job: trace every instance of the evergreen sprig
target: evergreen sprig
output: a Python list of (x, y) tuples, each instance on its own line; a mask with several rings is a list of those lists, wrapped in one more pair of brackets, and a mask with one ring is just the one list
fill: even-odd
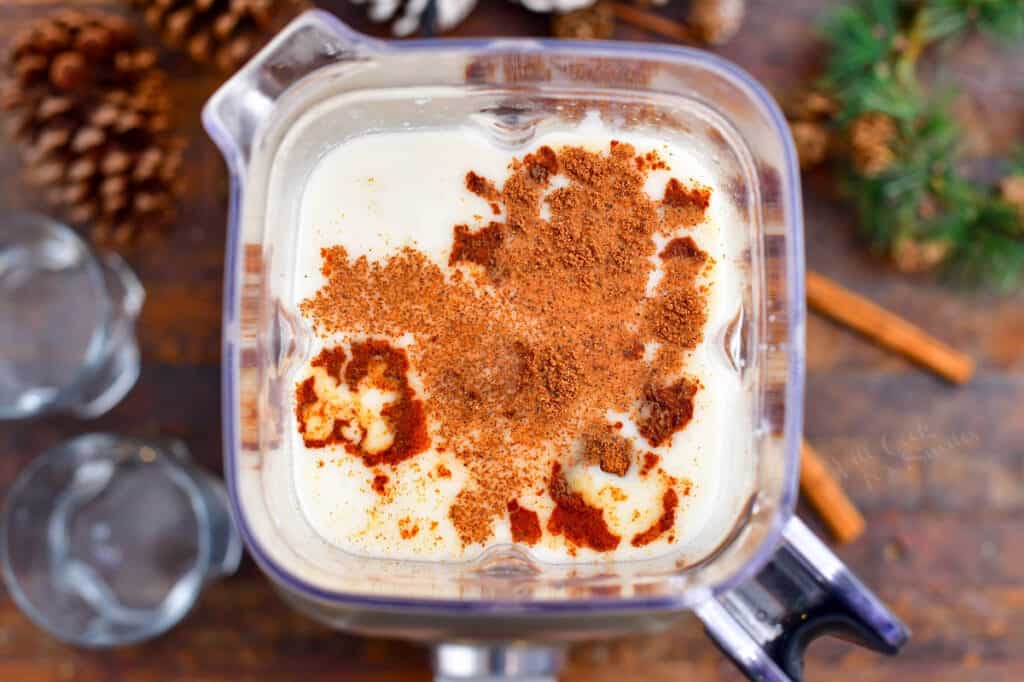
[[(885, 156), (870, 168), (852, 162), (848, 167), (846, 185), (858, 209), (862, 233), (873, 248), (899, 259), (899, 252), (908, 245), (926, 248), (965, 282), (984, 283), (1007, 289), (1020, 284), (1024, 268), (1024, 230), (1019, 211), (1001, 198), (995, 189), (973, 182), (962, 173), (958, 163), (961, 129), (951, 110), (951, 96), (931, 94), (919, 80), (915, 66), (921, 53), (936, 42), (950, 39), (972, 28), (1015, 45), (1024, 40), (1024, 3), (1020, 0), (859, 0), (837, 9), (824, 26), (825, 37), (831, 49), (820, 86), (839, 107), (832, 120), (837, 132), (848, 139), (864, 116), (886, 117), (886, 136), (878, 141)], [(1024, 152), (1009, 172), (1024, 174)]]

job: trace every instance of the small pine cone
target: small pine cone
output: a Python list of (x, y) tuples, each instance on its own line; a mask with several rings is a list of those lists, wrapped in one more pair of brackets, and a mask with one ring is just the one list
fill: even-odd
[(854, 165), (865, 177), (877, 175), (889, 168), (896, 157), (891, 146), (895, 140), (898, 132), (894, 118), (876, 111), (860, 115), (853, 123), (850, 130), (850, 143)]
[(892, 249), (892, 258), (895, 265), (900, 271), (909, 273), (922, 272), (933, 269), (945, 260), (951, 251), (952, 245), (949, 241), (944, 240), (920, 241), (910, 238), (901, 238), (894, 245)]
[(64, 210), (70, 221), (83, 227), (89, 225), (98, 241), (120, 246), (133, 241), (145, 232), (167, 227), (173, 220), (175, 203), (180, 192), (178, 176), (183, 149), (181, 140), (168, 131), (172, 104), (167, 92), (165, 76), (155, 68), (155, 54), (139, 47), (135, 30), (120, 17), (96, 12), (63, 11), (54, 13), (28, 26), (16, 40), (4, 66), (7, 73), (0, 104), (9, 113), (8, 132), (20, 146), (27, 181), (44, 192), (47, 199)]
[(829, 146), (829, 138), (828, 131), (823, 124), (809, 121), (795, 121), (790, 123), (792, 133), (797, 150), (801, 169), (808, 169), (818, 165), (824, 161), (827, 155)]
[(927, 193), (921, 200), (917, 208), (918, 217), (925, 221), (929, 221), (933, 219), (939, 214), (940, 208), (939, 203), (933, 195)]
[(830, 118), (840, 109), (837, 102), (828, 96), (820, 92), (811, 90), (787, 102), (785, 108), (786, 113), (789, 118), (802, 121), (818, 121)]
[(687, 23), (692, 27), (697, 38), (709, 45), (720, 45), (725, 43), (729, 40), (739, 31), (744, 18), (746, 7), (746, 0), (692, 0), (688, 16)]
[(24, 90), (40, 87), (67, 93), (82, 93), (95, 88), (129, 87), (136, 83), (155, 62), (155, 54), (139, 45), (135, 31), (122, 17), (96, 12), (58, 11), (31, 24), (16, 36), (8, 60), (8, 66), (14, 81)]
[(612, 36), (615, 26), (615, 15), (611, 3), (602, 0), (590, 6), (562, 14), (553, 14), (551, 22), (553, 35), (559, 38), (572, 39), (606, 39)]
[(1000, 181), (1000, 189), (1002, 199), (1015, 208), (1018, 214), (1019, 220), (1024, 226), (1024, 175), (1011, 175), (1004, 178)]
[(161, 35), (164, 41), (171, 46), (185, 51), (197, 62), (213, 63), (225, 73), (236, 70), (257, 50), (261, 43), (308, 4), (305, 0), (287, 0), (283, 2), (272, 0), (132, 0), (132, 4), (143, 10), (146, 23)]

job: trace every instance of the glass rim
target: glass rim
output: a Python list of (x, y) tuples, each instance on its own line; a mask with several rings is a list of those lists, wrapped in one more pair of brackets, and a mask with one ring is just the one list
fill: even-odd
[[(197, 602), (212, 566), (212, 550), (210, 536), (203, 530), (209, 527), (211, 519), (200, 488), (185, 464), (163, 444), (141, 438), (103, 432), (92, 432), (64, 440), (38, 454), (19, 474), (7, 492), (0, 514), (0, 567), (6, 588), (20, 611), (38, 627), (61, 641), (85, 648), (98, 649), (138, 643), (160, 635), (172, 628), (190, 612)], [(69, 457), (75, 454), (72, 448), (82, 441), (100, 440), (104, 446), (126, 445), (136, 448), (148, 447), (158, 453), (161, 465), (169, 467), (180, 474), (173, 479), (174, 484), (185, 486), (190, 506), (196, 518), (198, 534), (196, 562), (179, 578), (174, 587), (185, 584), (189, 589), (189, 600), (168, 615), (156, 620), (154, 625), (139, 628), (131, 635), (115, 639), (97, 640), (87, 639), (78, 634), (57, 629), (42, 614), (22, 588), (11, 562), (10, 527), (16, 501), (31, 485), (34, 478), (58, 457)]]
[(103, 271), (105, 266), (101, 261), (101, 254), (79, 232), (63, 222), (38, 212), (25, 210), (8, 210), (0, 215), (2, 221), (33, 223), (60, 238), (72, 241), (88, 259), (87, 268), (98, 293), (102, 293), (103, 316), (92, 333), (87, 351), (79, 368), (59, 389), (55, 400), (27, 412), (10, 409), (0, 405), (0, 420), (14, 420), (57, 411), (64, 411), (71, 406), (66, 401), (67, 396), (75, 394), (80, 387), (84, 386), (101, 367), (104, 360), (104, 350), (110, 337), (112, 325), (116, 317), (116, 309)]

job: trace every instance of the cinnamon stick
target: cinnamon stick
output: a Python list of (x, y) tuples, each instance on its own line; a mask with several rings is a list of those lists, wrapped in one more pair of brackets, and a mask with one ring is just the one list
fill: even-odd
[(686, 43), (696, 43), (696, 38), (686, 25), (621, 2), (611, 3), (616, 19), (652, 33), (676, 41)]
[(865, 521), (862, 515), (820, 458), (806, 441), (801, 442), (801, 460), (800, 487), (801, 493), (818, 514), (836, 541), (846, 543), (852, 541), (862, 534), (865, 528)]
[(876, 342), (907, 357), (922, 366), (957, 384), (966, 383), (972, 377), (975, 367), (973, 360), (968, 356), (948, 346), (902, 318), (884, 309), (816, 272), (808, 271), (806, 277), (806, 294), (809, 307), (861, 333)]

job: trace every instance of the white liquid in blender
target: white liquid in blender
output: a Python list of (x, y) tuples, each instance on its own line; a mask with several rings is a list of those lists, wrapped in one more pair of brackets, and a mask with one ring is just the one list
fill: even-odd
[[(724, 181), (686, 149), (655, 137), (618, 130), (590, 115), (580, 125), (544, 132), (519, 149), (502, 148), (478, 130), (463, 128), (370, 134), (347, 140), (325, 154), (309, 176), (301, 201), (297, 272), (292, 303), (297, 306), (315, 296), (328, 280), (321, 273), (323, 249), (342, 245), (352, 261), (361, 257), (381, 265), (407, 248), (420, 252), (450, 278), (457, 267), (449, 264), (453, 246), (453, 226), (464, 224), (475, 230), (507, 216), (495, 214), (490, 201), (467, 190), (465, 176), (470, 170), (493, 181), (499, 189), (510, 174), (509, 162), (545, 145), (557, 150), (568, 145), (606, 154), (612, 139), (632, 145), (639, 156), (654, 150), (667, 167), (648, 172), (644, 192), (660, 201), (670, 177), (710, 188), (711, 200), (702, 222), (668, 235), (654, 235), (658, 251), (675, 236), (689, 236), (713, 261), (705, 274), (707, 317), (702, 341), (685, 355), (684, 373), (702, 386), (693, 399), (693, 420), (656, 448), (641, 436), (635, 411), (603, 415), (632, 446), (633, 459), (624, 475), (606, 472), (598, 466), (566, 465), (566, 479), (573, 493), (599, 511), (608, 532), (621, 539), (611, 550), (573, 544), (566, 533), (548, 532), (555, 506), (545, 477), (518, 494), (517, 504), (535, 513), (543, 536), (525, 549), (541, 562), (622, 561), (655, 556), (684, 547), (704, 529), (735, 464), (729, 433), (748, 408), (737, 372), (724, 355), (722, 336), (737, 312), (740, 298), (739, 243), (728, 226), (735, 218), (724, 198)], [(439, 452), (437, 438), (415, 456), (393, 464), (371, 466), (338, 443), (311, 448), (292, 423), (292, 470), (298, 502), (309, 523), (328, 543), (357, 554), (398, 559), (463, 560), (479, 555), (485, 548), (514, 541), (508, 515), (494, 517), (486, 542), (465, 543), (450, 513), (462, 489), (471, 482), (471, 472), (450, 447)], [(360, 427), (364, 445), (386, 447), (391, 437), (383, 411), (396, 397), (372, 388), (339, 389), (339, 397)], [(431, 398), (417, 374), (417, 354), (430, 340), (407, 334), (386, 340), (408, 355), (410, 380), (430, 420)], [(329, 346), (349, 347), (365, 336), (359, 329), (318, 334), (310, 358)], [(670, 530), (643, 544), (630, 542), (666, 517)], [(294, 376), (297, 383), (316, 373), (319, 391), (329, 379), (306, 365)], [(652, 295), (662, 274), (658, 259), (652, 257), (648, 293)], [(661, 474), (642, 473), (645, 453), (656, 454)], [(666, 479), (676, 489), (678, 505), (665, 511)], [(380, 495), (380, 475), (387, 476), (388, 496)], [(645, 344), (646, 357), (657, 351), (656, 343)], [(538, 449), (537, 458), (551, 460), (552, 453)]]

